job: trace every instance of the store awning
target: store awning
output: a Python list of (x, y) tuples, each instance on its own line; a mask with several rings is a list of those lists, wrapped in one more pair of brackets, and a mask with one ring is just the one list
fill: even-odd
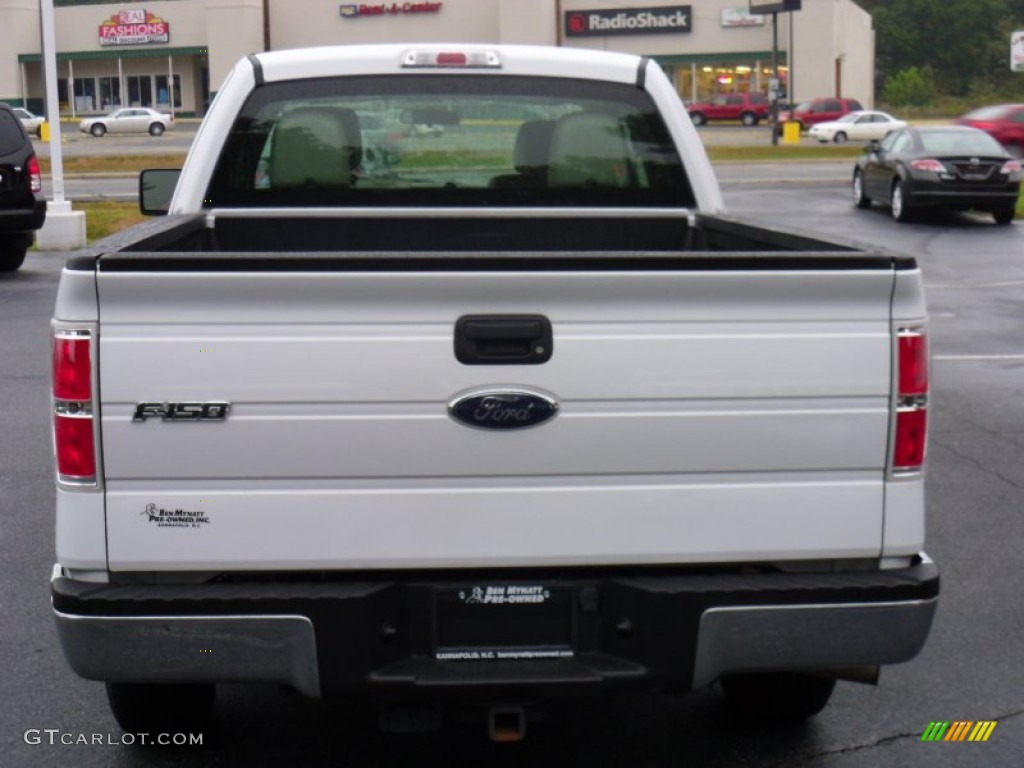
[[(771, 49), (766, 51), (739, 51), (702, 54), (659, 55), (655, 54), (650, 57), (662, 65), (703, 64), (711, 64), (738, 61), (759, 61), (763, 63), (770, 63), (772, 55)], [(779, 49), (778, 54), (778, 62), (781, 66), (786, 63), (787, 59), (786, 51)]]
[[(97, 60), (112, 60), (132, 58), (147, 58), (156, 57), (206, 55), (209, 47), (203, 46), (193, 47), (155, 48), (120, 48), (105, 50), (98, 50), (67, 52), (57, 52), (57, 62), (66, 61)], [(42, 59), (42, 54), (18, 54), (18, 63), (39, 63)]]

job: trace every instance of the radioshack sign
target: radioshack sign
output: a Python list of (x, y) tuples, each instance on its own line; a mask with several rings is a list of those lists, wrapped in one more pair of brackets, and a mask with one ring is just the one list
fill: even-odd
[(99, 28), (99, 45), (137, 45), (169, 43), (169, 23), (142, 8), (121, 11), (102, 23)]
[(637, 8), (570, 11), (565, 13), (565, 33), (567, 37), (647, 34), (691, 33), (691, 6), (665, 6), (653, 8)]

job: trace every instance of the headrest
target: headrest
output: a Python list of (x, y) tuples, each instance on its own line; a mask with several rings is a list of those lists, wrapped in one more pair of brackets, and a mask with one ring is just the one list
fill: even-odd
[(305, 186), (349, 186), (352, 178), (352, 161), (359, 148), (359, 134), (351, 132), (353, 121), (358, 132), (358, 119), (352, 110), (332, 107), (311, 106), (296, 109), (283, 114), (275, 128), (270, 160), (270, 178), (272, 187)]
[(618, 119), (607, 115), (588, 113), (575, 113), (556, 120), (552, 136), (549, 169), (549, 185), (554, 186), (601, 186), (622, 187), (629, 186), (631, 161), (622, 126)]
[(548, 163), (554, 126), (554, 122), (546, 120), (525, 121), (520, 127), (517, 133), (513, 162), (515, 169), (520, 172), (525, 172), (545, 168)]

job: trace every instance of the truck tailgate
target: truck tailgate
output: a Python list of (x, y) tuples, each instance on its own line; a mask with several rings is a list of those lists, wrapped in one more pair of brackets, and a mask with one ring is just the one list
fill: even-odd
[[(879, 556), (882, 538), (884, 481), (891, 406), (891, 302), (894, 268), (808, 261), (806, 269), (771, 263), (714, 268), (684, 261), (643, 268), (531, 268), (437, 269), (411, 259), (401, 269), (352, 269), (350, 258), (293, 268), (286, 257), (232, 272), (209, 264), (137, 267), (144, 257), (120, 263), (116, 255), (98, 262), (102, 468), (107, 496), (109, 563), (111, 570), (281, 570), (714, 562)], [(462, 315), (543, 315), (554, 329), (550, 361), (524, 365), (464, 365), (453, 354), (455, 323)], [(545, 393), (560, 405), (556, 417), (527, 430), (472, 429), (448, 416), (448, 404), (461, 393), (504, 388)], [(132, 420), (138, 403), (231, 403), (225, 420)]]

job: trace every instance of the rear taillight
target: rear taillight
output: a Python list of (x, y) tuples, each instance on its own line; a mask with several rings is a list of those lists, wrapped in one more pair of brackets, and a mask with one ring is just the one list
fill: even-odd
[(929, 382), (929, 358), (926, 332), (924, 328), (900, 328), (897, 333), (897, 375), (896, 418), (892, 454), (892, 469), (895, 474), (919, 473), (923, 468), (925, 462), (927, 435), (927, 413)]
[(58, 480), (63, 483), (79, 485), (96, 484), (95, 426), (93, 404), (92, 349), (92, 332), (86, 329), (59, 328), (54, 331), (52, 341), (52, 378), (54, 442)]
[(942, 173), (946, 171), (945, 167), (940, 161), (933, 159), (918, 159), (910, 162), (910, 166), (916, 170), (931, 172)]
[(42, 183), (40, 165), (36, 157), (33, 154), (28, 160), (26, 166), (30, 180), (31, 192), (38, 193), (42, 191)]

